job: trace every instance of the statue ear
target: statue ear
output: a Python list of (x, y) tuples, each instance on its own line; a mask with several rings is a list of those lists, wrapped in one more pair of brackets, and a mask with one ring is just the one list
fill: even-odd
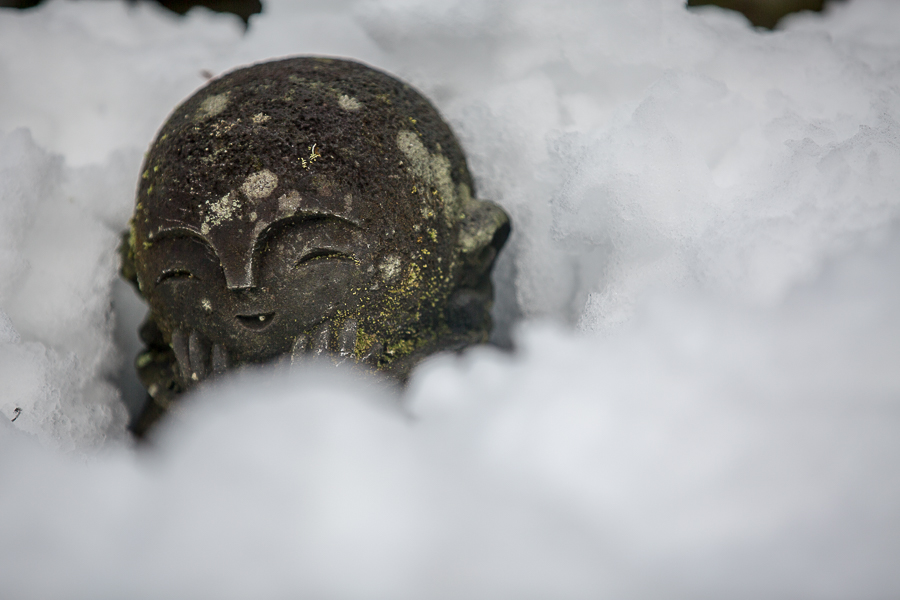
[(466, 215), (460, 225), (458, 245), (463, 266), (463, 277), (459, 287), (479, 288), (487, 280), (497, 254), (508, 238), (511, 231), (510, 219), (506, 212), (495, 203), (483, 200), (474, 200), (467, 206)]
[(458, 240), (459, 256), (461, 264), (460, 275), (456, 288), (449, 299), (446, 313), (448, 326), (455, 333), (466, 336), (470, 343), (479, 343), (487, 341), (491, 327), (490, 309), (493, 297), (490, 275), (497, 254), (507, 240), (511, 230), (509, 217), (501, 207), (489, 201), (473, 200), (466, 205), (466, 215), (460, 224)]

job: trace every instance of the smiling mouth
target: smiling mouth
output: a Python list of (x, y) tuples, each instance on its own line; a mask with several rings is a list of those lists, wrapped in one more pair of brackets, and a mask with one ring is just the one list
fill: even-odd
[(274, 312), (270, 313), (260, 313), (249, 315), (236, 315), (237, 321), (246, 328), (249, 329), (258, 331), (266, 328), (272, 321), (274, 316)]

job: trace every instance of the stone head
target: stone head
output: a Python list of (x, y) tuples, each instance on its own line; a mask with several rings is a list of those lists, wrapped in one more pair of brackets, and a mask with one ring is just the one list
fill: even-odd
[(414, 362), (427, 353), (486, 341), (490, 330), (491, 266), (510, 229), (507, 215), (496, 205), (478, 199), (459, 142), (433, 106), (417, 91), (387, 74), (348, 60), (300, 57), (269, 62), (239, 69), (209, 83), (173, 111), (147, 153), (142, 171), (127, 252), (139, 290), (150, 305), (150, 318), (183, 364), (196, 363), (182, 378), (230, 365), (263, 362), (320, 350), (367, 360), (373, 367), (402, 377)]

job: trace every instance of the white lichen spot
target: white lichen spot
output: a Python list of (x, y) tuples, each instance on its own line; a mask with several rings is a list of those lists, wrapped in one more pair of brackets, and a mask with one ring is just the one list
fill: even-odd
[(387, 282), (390, 282), (396, 279), (399, 275), (401, 271), (401, 261), (399, 257), (395, 255), (387, 255), (384, 259), (378, 266), (383, 280)]
[(215, 95), (208, 97), (202, 102), (197, 114), (197, 118), (207, 118), (216, 116), (224, 110), (228, 104), (228, 92)]
[(205, 222), (201, 224), (201, 229), (200, 227), (201, 233), (202, 235), (206, 235), (209, 233), (210, 229), (209, 224)]
[(294, 214), (303, 200), (296, 190), (292, 190), (285, 194), (284, 194), (278, 198), (278, 209), (280, 214)]
[(249, 198), (258, 200), (268, 197), (278, 185), (277, 175), (266, 169), (247, 176), (241, 188), (245, 195)]
[(256, 212), (255, 211), (250, 213), (249, 218), (251, 222), (255, 222), (257, 220), (258, 216)]
[(409, 130), (403, 130), (397, 133), (397, 143), (398, 147), (408, 159), (409, 169), (415, 178), (427, 188), (433, 189), (432, 195), (438, 206), (442, 206), (445, 219), (448, 224), (453, 224), (462, 218), (464, 200), (458, 194), (451, 177), (451, 165), (449, 159), (439, 151), (433, 153), (429, 152), (417, 134)]
[[(204, 222), (201, 226), (201, 233), (206, 234), (210, 227), (221, 225), (225, 221), (231, 219), (241, 206), (239, 196), (232, 191), (213, 203), (207, 202), (207, 207)], [(205, 225), (207, 232), (203, 231)]]
[(259, 125), (263, 124), (269, 121), (271, 117), (261, 112), (253, 115), (252, 120), (253, 123)]
[(345, 94), (340, 96), (338, 101), (339, 107), (345, 110), (350, 111), (356, 111), (362, 108), (363, 105), (355, 98)]
[(208, 312), (212, 312), (213, 308), (211, 303), (209, 299), (205, 298), (204, 297), (201, 301), (201, 305), (202, 309)]

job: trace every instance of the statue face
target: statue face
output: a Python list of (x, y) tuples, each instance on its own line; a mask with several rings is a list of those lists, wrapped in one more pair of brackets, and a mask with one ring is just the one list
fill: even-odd
[(255, 255), (254, 270), (247, 285), (229, 284), (217, 249), (201, 236), (176, 233), (164, 234), (151, 251), (159, 268), (149, 296), (154, 313), (163, 316), (163, 329), (170, 334), (177, 329), (200, 332), (209, 342), (222, 344), (232, 356), (241, 357), (250, 362), (263, 361), (290, 351), (298, 335), (357, 309), (359, 298), (355, 291), (365, 287), (370, 275), (365, 272), (371, 261), (362, 232), (350, 222), (335, 217), (280, 220), (272, 224), (242, 250)]
[[(259, 174), (252, 174), (239, 189), (228, 192), (230, 214), (214, 208), (204, 212), (200, 221), (161, 220), (149, 248), (142, 256), (149, 266), (145, 293), (162, 330), (171, 340), (179, 331), (188, 336), (196, 332), (208, 348), (219, 344), (232, 362), (261, 362), (292, 352), (299, 338), (327, 336), (332, 343), (347, 319), (354, 319), (369, 292), (382, 284), (375, 260), (382, 248), (381, 238), (360, 226), (360, 220), (352, 204), (352, 196), (330, 188), (330, 198), (340, 198), (339, 204), (310, 191), (301, 195), (295, 190), (280, 190), (276, 184), (255, 193), (250, 185)], [(271, 171), (265, 171), (275, 183), (278, 179)], [(216, 206), (215, 199), (204, 206)], [(356, 347), (356, 339), (346, 341)]]

